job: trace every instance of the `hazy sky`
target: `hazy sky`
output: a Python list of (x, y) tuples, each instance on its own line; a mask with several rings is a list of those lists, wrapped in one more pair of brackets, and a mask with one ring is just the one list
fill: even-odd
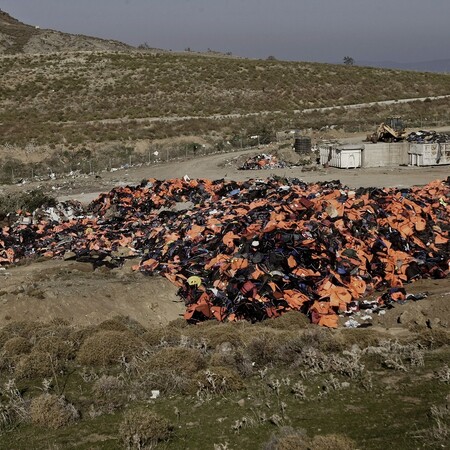
[(347, 54), (357, 60), (412, 62), (450, 58), (450, 0), (212, 0), (0, 0), (0, 8), (23, 22), (62, 31), (119, 40), (134, 45), (146, 42), (153, 47), (177, 50), (191, 49), (203, 51), (209, 48), (242, 56), (262, 58), (272, 55), (279, 59), (328, 62), (340, 62)]

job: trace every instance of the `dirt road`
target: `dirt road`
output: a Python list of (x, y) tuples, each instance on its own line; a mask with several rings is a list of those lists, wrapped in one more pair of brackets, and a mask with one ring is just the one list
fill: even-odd
[(105, 172), (101, 174), (101, 178), (89, 177), (68, 182), (57, 191), (59, 200), (74, 199), (86, 203), (95, 198), (98, 194), (119, 184), (138, 184), (142, 179), (153, 178), (161, 179), (178, 178), (186, 175), (191, 178), (230, 179), (241, 181), (253, 178), (264, 178), (272, 176), (280, 176), (301, 179), (306, 182), (319, 182), (339, 179), (342, 183), (352, 188), (377, 186), (396, 187), (409, 187), (413, 185), (423, 185), (435, 179), (445, 179), (450, 173), (450, 166), (420, 167), (401, 167), (350, 169), (325, 168), (316, 165), (316, 170), (308, 171), (300, 167), (259, 171), (246, 171), (238, 170), (237, 159), (245, 155), (249, 156), (263, 152), (270, 153), (271, 146), (241, 151), (233, 153), (218, 154), (196, 159), (132, 168), (111, 173)]

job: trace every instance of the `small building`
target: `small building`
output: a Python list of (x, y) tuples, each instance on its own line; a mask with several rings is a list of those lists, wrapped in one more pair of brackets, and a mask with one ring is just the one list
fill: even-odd
[(413, 166), (425, 166), (446, 165), (450, 164), (450, 143), (411, 143), (409, 151), (409, 164)]
[(323, 165), (328, 165), (332, 167), (344, 168), (348, 169), (361, 167), (361, 156), (364, 145), (355, 144), (341, 145), (329, 143), (330, 144), (322, 144), (319, 146), (320, 158), (320, 163)]

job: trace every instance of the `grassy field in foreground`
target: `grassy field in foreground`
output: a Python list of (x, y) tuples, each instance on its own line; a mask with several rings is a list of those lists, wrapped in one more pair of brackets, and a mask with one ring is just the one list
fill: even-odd
[(309, 325), (301, 314), (289, 313), (281, 318), (254, 325), (246, 323), (231, 324), (205, 323), (199, 326), (189, 326), (180, 319), (163, 328), (146, 329), (136, 322), (123, 317), (108, 320), (97, 326), (79, 328), (62, 321), (47, 323), (12, 323), (0, 330), (0, 374), (1, 380), (0, 447), (13, 449), (36, 448), (120, 449), (125, 448), (206, 449), (371, 449), (440, 448), (448, 443), (450, 428), (448, 403), (450, 372), (448, 365), (450, 334), (445, 330), (415, 329), (408, 338), (394, 339), (387, 334), (366, 329), (332, 331)]

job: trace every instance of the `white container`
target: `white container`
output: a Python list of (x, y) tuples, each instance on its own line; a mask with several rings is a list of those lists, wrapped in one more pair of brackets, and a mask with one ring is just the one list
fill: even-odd
[(344, 168), (348, 169), (361, 167), (361, 156), (362, 148), (361, 146), (347, 145), (322, 145), (319, 147), (320, 155), (320, 163), (323, 165), (328, 165), (332, 167)]

